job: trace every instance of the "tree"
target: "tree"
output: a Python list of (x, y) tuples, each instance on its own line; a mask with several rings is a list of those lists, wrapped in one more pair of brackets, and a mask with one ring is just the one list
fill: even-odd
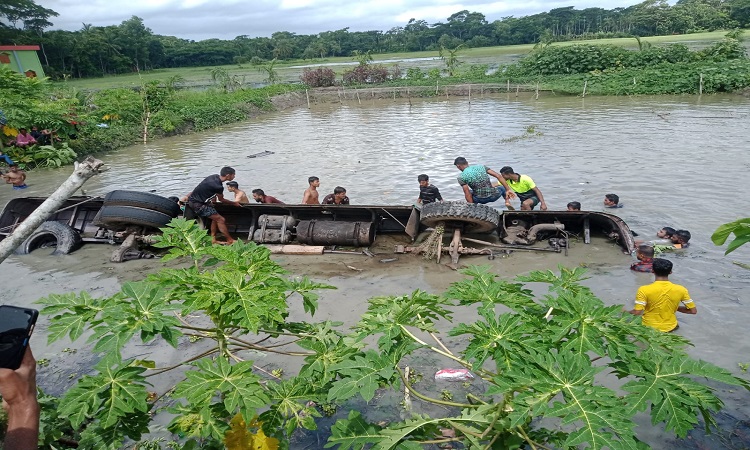
[[(91, 336), (95, 350), (105, 356), (58, 401), (47, 401), (42, 421), (55, 430), (71, 428), (80, 432), (79, 448), (116, 449), (128, 438), (138, 442), (161, 405), (161, 395), (148, 394), (154, 385), (169, 391), (172, 419), (168, 429), (181, 437), (177, 448), (287, 448), (295, 429), (316, 429), (316, 418), (342, 404), (351, 412), (334, 423), (327, 447), (352, 448), (419, 448), (419, 444), (456, 441), (468, 448), (647, 448), (636, 437), (634, 415), (648, 410), (653, 424), (682, 437), (697, 424), (699, 414), (710, 427), (721, 402), (703, 379), (749, 389), (748, 383), (711, 364), (686, 356), (686, 339), (640, 325), (640, 318), (623, 312), (620, 306), (606, 306), (581, 284), (586, 274), (582, 268), (532, 273), (510, 282), (501, 281), (485, 266), (465, 270), (466, 279), (455, 283), (442, 296), (422, 292), (369, 299), (367, 311), (348, 332), (333, 322), (288, 322), (290, 303), (298, 303), (311, 320), (318, 308), (317, 291), (333, 287), (303, 279), (289, 279), (263, 246), (239, 242), (231, 246), (215, 246), (195, 222), (175, 218), (156, 243), (169, 250), (164, 259), (185, 258), (191, 263), (186, 269), (164, 269), (143, 281), (124, 284), (120, 293), (99, 299), (85, 293), (48, 296), (40, 301), (51, 318), (50, 340)], [(488, 388), (468, 393), (464, 399), (437, 398), (402, 369), (422, 358), (443, 358), (477, 376)], [(426, 403), (441, 406), (444, 413), (435, 417), (412, 412), (409, 399), (405, 400), (404, 420), (395, 412), (389, 423), (369, 423), (352, 402), (375, 403), (377, 391), (406, 392)], [(181, 350), (182, 363), (157, 368), (154, 361), (123, 357), (125, 344), (139, 340), (146, 344), (159, 340)], [(300, 369), (293, 374), (259, 368), (251, 358), (266, 351), (303, 359)], [(476, 320), (454, 324), (453, 315), (457, 309), (476, 308)], [(526, 283), (548, 284), (549, 295), (536, 298)], [(440, 439), (440, 428), (452, 428), (454, 436)], [(203, 340), (200, 351), (190, 346), (187, 338)], [(446, 344), (444, 336), (460, 337)]]
[(48, 19), (51, 17), (56, 17), (60, 14), (52, 10), (38, 5), (32, 0), (4, 0), (0, 5), (0, 28), (6, 27), (17, 28), (17, 25), (22, 24), (25, 29), (37, 31), (53, 25)]

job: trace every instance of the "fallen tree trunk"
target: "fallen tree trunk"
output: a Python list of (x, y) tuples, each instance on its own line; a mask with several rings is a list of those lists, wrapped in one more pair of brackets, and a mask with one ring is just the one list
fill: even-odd
[(8, 236), (0, 242), (0, 264), (10, 255), (44, 222), (60, 208), (88, 179), (102, 171), (103, 161), (89, 157), (82, 162), (76, 165), (73, 174), (32, 213)]

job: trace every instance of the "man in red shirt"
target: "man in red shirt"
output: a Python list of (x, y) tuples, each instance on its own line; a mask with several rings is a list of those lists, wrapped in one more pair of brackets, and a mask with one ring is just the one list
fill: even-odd
[(269, 204), (274, 203), (279, 204), (283, 204), (285, 203), (270, 195), (266, 195), (262, 189), (254, 189), (252, 192), (253, 198), (259, 203), (264, 203)]
[(653, 266), (654, 248), (649, 245), (639, 245), (636, 256), (639, 261), (631, 264), (630, 269), (634, 271), (650, 273), (653, 273)]

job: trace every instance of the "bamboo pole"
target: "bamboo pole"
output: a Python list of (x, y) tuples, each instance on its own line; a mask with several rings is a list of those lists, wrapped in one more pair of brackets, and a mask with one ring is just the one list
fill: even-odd
[(704, 81), (703, 74), (700, 74), (699, 87), (699, 95), (702, 95), (703, 91)]
[(306, 89), (305, 92), (306, 93), (307, 105), (308, 109), (310, 109), (310, 105), (309, 90)]
[(68, 179), (64, 182), (37, 208), (8, 236), (0, 244), (0, 264), (19, 246), (36, 231), (38, 227), (59, 209), (67, 199), (71, 197), (87, 180), (102, 171), (103, 162), (90, 156), (81, 163), (76, 165), (73, 172)]
[(520, 86), (518, 84), (516, 87), (515, 97), (517, 98), (519, 93)]
[(535, 99), (538, 100), (539, 96), (539, 83), (537, 80), (535, 94)]
[(585, 98), (587, 86), (587, 80), (585, 80), (582, 94), (582, 97)]
[(355, 87), (356, 96), (359, 104), (361, 105), (361, 101), (359, 93), (359, 92)]
[(469, 104), (471, 104), (471, 89), (472, 85), (470, 84), (469, 83), (468, 96), (469, 100)]
[(507, 83), (507, 92), (510, 92), (510, 81), (508, 78)]

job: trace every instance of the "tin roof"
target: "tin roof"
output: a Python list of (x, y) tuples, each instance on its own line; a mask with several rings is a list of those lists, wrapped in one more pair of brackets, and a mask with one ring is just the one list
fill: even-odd
[(40, 50), (40, 47), (36, 45), (18, 45), (20, 46), (12, 45), (4, 46), (0, 45), (0, 51), (36, 51)]

